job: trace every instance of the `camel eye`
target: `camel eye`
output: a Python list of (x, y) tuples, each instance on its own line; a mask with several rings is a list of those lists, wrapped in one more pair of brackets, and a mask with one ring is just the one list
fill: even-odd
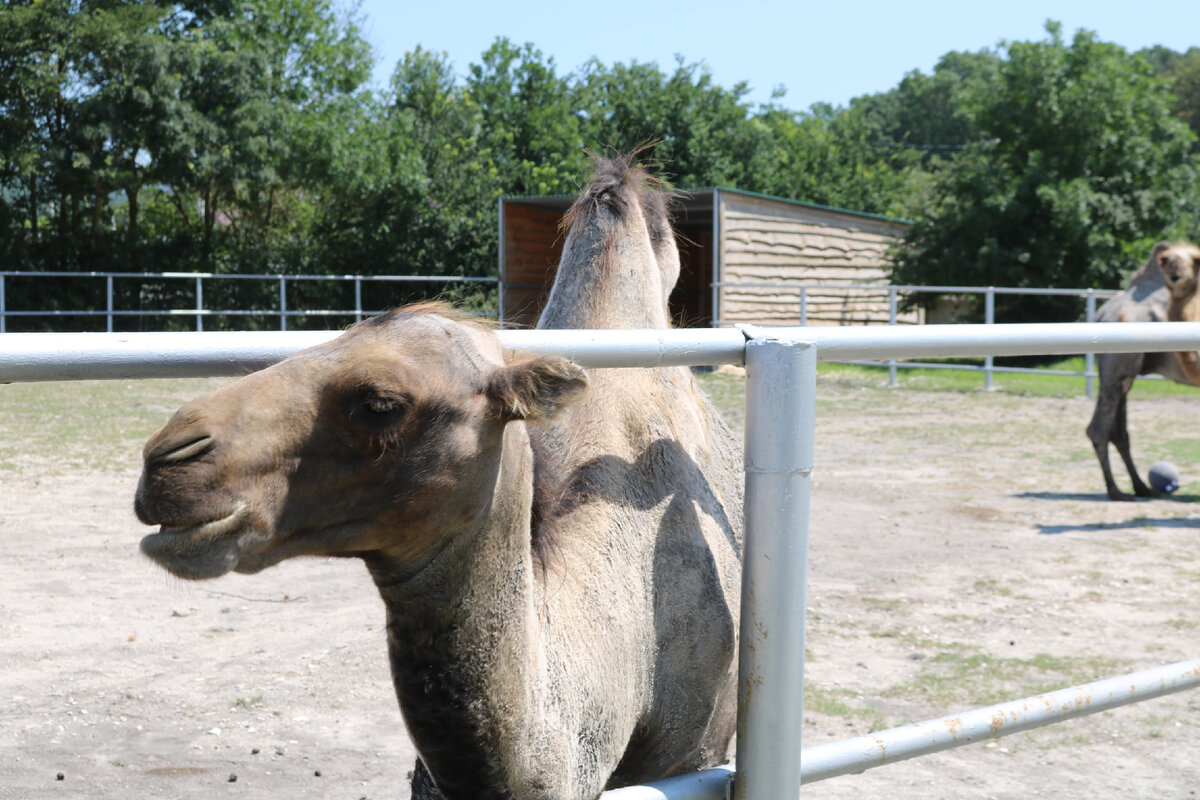
[(406, 399), (397, 395), (382, 393), (373, 390), (367, 392), (362, 402), (362, 407), (373, 416), (380, 417), (392, 416), (402, 412), (407, 406)]

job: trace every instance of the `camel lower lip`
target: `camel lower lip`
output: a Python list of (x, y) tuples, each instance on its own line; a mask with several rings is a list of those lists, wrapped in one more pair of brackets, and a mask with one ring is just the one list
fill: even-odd
[(145, 555), (175, 575), (188, 579), (201, 579), (217, 577), (236, 568), (244, 551), (248, 533), (246, 529), (249, 513), (246, 506), (240, 504), (233, 512), (219, 519), (181, 526), (162, 525), (158, 532), (143, 537), (140, 548)]
[(222, 537), (236, 530), (241, 526), (245, 513), (244, 507), (239, 507), (228, 515), (218, 519), (188, 526), (172, 526), (162, 525), (158, 533), (150, 536), (214, 539)]

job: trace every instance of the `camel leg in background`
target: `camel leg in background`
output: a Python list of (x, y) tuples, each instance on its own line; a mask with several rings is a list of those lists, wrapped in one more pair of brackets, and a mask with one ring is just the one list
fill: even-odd
[(1115, 482), (1109, 458), (1109, 442), (1117, 443), (1118, 450), (1126, 460), (1127, 466), (1131, 466), (1132, 458), (1128, 457), (1129, 449), (1128, 433), (1125, 424), (1125, 399), (1132, 384), (1132, 378), (1124, 380), (1107, 379), (1102, 368), (1100, 389), (1092, 420), (1087, 429), (1087, 434), (1093, 445), (1102, 471), (1108, 496), (1111, 500), (1132, 501), (1136, 497), (1120, 490)]
[(1111, 433), (1111, 439), (1122, 459), (1131, 478), (1136, 496), (1141, 497), (1156, 497), (1160, 494), (1155, 491), (1144, 482), (1139, 475), (1134, 464), (1131, 453), (1126, 414), (1127, 394), (1121, 397), (1116, 417), (1116, 424)]

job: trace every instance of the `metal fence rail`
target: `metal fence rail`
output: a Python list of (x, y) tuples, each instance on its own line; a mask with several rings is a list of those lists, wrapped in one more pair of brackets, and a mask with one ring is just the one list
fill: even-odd
[[(936, 751), (1200, 685), (1200, 659), (802, 751), (804, 654), (809, 502), (815, 420), (816, 362), (831, 360), (1193, 350), (1200, 349), (1200, 323), (945, 325), (891, 328), (765, 328), (633, 331), (497, 331), (505, 348), (566, 356), (586, 367), (655, 366), (743, 363), (747, 366), (746, 525), (739, 663), (737, 770), (732, 795), (739, 800), (797, 799), (807, 769), (809, 780), (857, 771), (882, 763)], [(237, 374), (336, 335), (328, 332), (235, 334), (11, 334), (0, 337), (0, 381)], [(725, 798), (730, 769), (719, 769), (607, 794), (613, 800)]]
[[(831, 292), (856, 291), (880, 293), (886, 291), (888, 295), (888, 326), (898, 326), (900, 301), (903, 296), (924, 293), (942, 295), (982, 295), (984, 299), (983, 325), (995, 325), (995, 298), (1001, 295), (1028, 296), (1075, 297), (1083, 301), (1082, 321), (1094, 323), (1098, 300), (1104, 300), (1117, 294), (1116, 290), (956, 286), (942, 286), (847, 284), (801, 284), (781, 282), (715, 282), (713, 287), (746, 288), (798, 291), (797, 312), (800, 327), (808, 326), (809, 292)], [(1085, 395), (1092, 397), (1094, 389), (1094, 379), (1098, 377), (1093, 353), (1086, 353), (1084, 371), (1042, 369), (995, 365), (993, 355), (984, 355), (984, 365), (935, 363), (907, 360), (861, 360), (848, 363), (889, 368), (889, 386), (896, 387), (899, 368), (936, 369), (983, 372), (985, 389), (992, 390), (996, 373), (1049, 375), (1085, 378)], [(736, 326), (736, 322), (716, 320), (714, 326)], [(1152, 375), (1145, 378), (1162, 380), (1161, 376)]]
[[(0, 333), (8, 332), (8, 319), (43, 318), (103, 318), (105, 332), (114, 332), (116, 320), (134, 318), (191, 318), (195, 332), (205, 331), (205, 319), (275, 317), (280, 330), (288, 330), (290, 318), (340, 318), (358, 320), (385, 309), (363, 307), (363, 283), (483, 284), (498, 287), (499, 278), (407, 275), (291, 275), (262, 274), (83, 272), (56, 271), (38, 272), (0, 270)], [(1002, 295), (1076, 297), (1083, 301), (1082, 320), (1094, 322), (1097, 302), (1118, 293), (1110, 290), (949, 286), (939, 286), (719, 281), (712, 284), (714, 290), (739, 288), (797, 292), (797, 318), (800, 326), (808, 326), (809, 292), (887, 292), (889, 300), (889, 325), (898, 325), (900, 299), (913, 294), (982, 295), (984, 299), (983, 325), (995, 324), (995, 298)], [(104, 280), (105, 302), (92, 309), (46, 310), (33, 308), (9, 309), (6, 297), (6, 279), (34, 279), (40, 277)], [(984, 365), (935, 363), (909, 360), (861, 360), (849, 363), (889, 368), (889, 385), (897, 386), (899, 369), (915, 368), (983, 372), (985, 389), (993, 389), (995, 374), (1035, 374), (1085, 378), (1085, 394), (1092, 397), (1097, 373), (1093, 354), (1087, 353), (1083, 371), (1039, 369), (995, 365), (993, 355), (983, 356)], [(192, 282), (195, 301), (191, 308), (134, 309), (117, 307), (115, 281), (164, 280)], [(205, 306), (204, 282), (228, 280), (276, 282), (275, 302), (272, 308), (246, 309), (218, 309)], [(354, 309), (310, 309), (289, 305), (288, 288), (290, 283), (317, 281), (354, 284)], [(737, 323), (714, 319), (713, 327), (731, 327)], [(1151, 375), (1145, 378), (1161, 380), (1161, 376)], [(495, 316), (503, 317), (502, 307)]]
[[(106, 332), (114, 332), (114, 321), (119, 318), (192, 317), (196, 332), (204, 332), (204, 319), (216, 317), (277, 317), (280, 330), (288, 331), (288, 319), (298, 317), (353, 317), (356, 322), (386, 309), (363, 308), (363, 285), (373, 283), (483, 284), (498, 285), (498, 279), (493, 277), (405, 275), (309, 275), (186, 273), (169, 272), (153, 273), (43, 271), (34, 272), (9, 270), (0, 272), (0, 333), (7, 332), (9, 318), (104, 318)], [(41, 277), (103, 280), (105, 295), (103, 308), (51, 310), (33, 308), (13, 309), (8, 307), (7, 288), (9, 279), (36, 279)], [(192, 283), (195, 303), (192, 308), (124, 309), (117, 307), (115, 288), (117, 281), (183, 281)], [(204, 288), (206, 282), (227, 281), (259, 281), (277, 284), (274, 307), (255, 309), (217, 309), (206, 307)], [(355, 301), (353, 309), (303, 309), (288, 307), (288, 285), (299, 282), (352, 283)]]

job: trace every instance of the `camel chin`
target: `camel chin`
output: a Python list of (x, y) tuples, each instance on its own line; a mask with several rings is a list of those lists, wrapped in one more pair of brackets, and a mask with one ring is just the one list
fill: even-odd
[(258, 572), (270, 565), (266, 560), (253, 554), (255, 546), (265, 538), (258, 532), (245, 526), (247, 513), (244, 506), (239, 506), (236, 510), (219, 519), (182, 526), (161, 525), (159, 531), (145, 536), (140, 543), (141, 552), (175, 576), (190, 580), (201, 580), (219, 577), (232, 571), (250, 574)]

